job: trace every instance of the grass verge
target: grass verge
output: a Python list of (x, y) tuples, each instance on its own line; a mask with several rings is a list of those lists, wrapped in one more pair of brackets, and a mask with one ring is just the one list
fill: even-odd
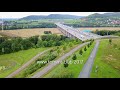
[(0, 78), (6, 77), (7, 76), (14, 71), (20, 67), (32, 58), (39, 53), (47, 49), (48, 48), (36, 48), (38, 49), (33, 49), (25, 50), (13, 53), (9, 54), (0, 55), (0, 67), (5, 67), (5, 68), (0, 70)]
[[(86, 46), (84, 46), (73, 54), (76, 54), (77, 58), (76, 60), (72, 60), (72, 56), (74, 55), (67, 57), (69, 58), (64, 59), (69, 62), (67, 63), (69, 64), (67, 68), (64, 67), (63, 63), (60, 64), (53, 69), (45, 75), (44, 74), (43, 78), (77, 78), (79, 74), (87, 60), (95, 44), (94, 42), (89, 48), (87, 46), (87, 51), (84, 51), (84, 47)], [(81, 55), (79, 54), (79, 50), (83, 49), (81, 50), (83, 50), (83, 55)]]
[(120, 78), (120, 39), (112, 39), (112, 43), (110, 44), (108, 39), (104, 40), (101, 40), (98, 50), (98, 52), (97, 52), (93, 67), (91, 74), (91, 76), (89, 77), (94, 78)]

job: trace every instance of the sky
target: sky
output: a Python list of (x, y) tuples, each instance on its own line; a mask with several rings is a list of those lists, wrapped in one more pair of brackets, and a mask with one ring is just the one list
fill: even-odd
[(67, 14), (72, 15), (83, 16), (87, 16), (91, 14), (97, 13), (102, 14), (107, 12), (0, 12), (0, 18), (20, 18), (25, 17), (31, 15), (43, 15), (56, 14)]

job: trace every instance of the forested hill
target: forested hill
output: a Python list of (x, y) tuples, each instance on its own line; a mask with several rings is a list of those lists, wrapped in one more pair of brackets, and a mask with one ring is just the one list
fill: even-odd
[[(120, 27), (120, 12), (110, 12), (112, 13), (107, 13), (101, 14), (95, 13), (88, 16), (81, 16), (69, 15), (55, 14), (51, 14), (47, 16), (43, 15), (33, 15), (25, 17), (15, 20), (6, 20), (4, 19), (3, 25), (3, 29), (6, 30), (24, 29), (31, 28), (56, 28), (56, 24), (55, 26), (54, 22), (60, 22), (58, 21), (64, 22), (64, 24), (75, 27), (75, 28), (84, 27)], [(0, 19), (0, 30), (2, 30), (2, 22)]]
[(47, 16), (41, 15), (32, 15), (25, 17), (24, 17), (19, 20), (34, 20), (47, 19), (79, 19), (84, 16), (81, 16), (69, 15), (55, 14), (51, 14)]
[(111, 12), (113, 13), (109, 13), (99, 14), (97, 13), (89, 15), (87, 18), (120, 18), (120, 12)]
[(74, 27), (120, 27), (120, 12), (110, 12), (112, 13), (107, 13), (101, 14), (95, 13), (85, 17), (81, 18), (78, 20), (77, 20), (66, 22), (66, 24), (71, 26), (72, 25)]

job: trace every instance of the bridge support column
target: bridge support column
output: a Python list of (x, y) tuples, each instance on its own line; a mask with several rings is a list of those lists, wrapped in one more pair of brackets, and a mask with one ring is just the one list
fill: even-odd
[(68, 33), (68, 37), (70, 37), (70, 33)]
[(57, 26), (58, 29), (66, 36), (71, 38), (75, 38), (75, 36), (74, 36), (60, 27)]

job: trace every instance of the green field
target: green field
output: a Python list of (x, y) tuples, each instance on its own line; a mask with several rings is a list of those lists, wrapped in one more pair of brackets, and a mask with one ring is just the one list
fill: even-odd
[(17, 69), (22, 65), (28, 61), (33, 57), (39, 53), (49, 48), (36, 48), (38, 49), (33, 49), (25, 50), (13, 53), (9, 54), (0, 55), (0, 78), (6, 77), (7, 76)]
[[(120, 78), (120, 39), (112, 39), (112, 44), (110, 44), (108, 38), (107, 40), (103, 40), (100, 42), (100, 46), (99, 46), (97, 54), (95, 60), (91, 74), (91, 77), (94, 78)], [(95, 68), (98, 67), (98, 69)]]
[[(68, 61), (69, 64), (67, 68), (64, 67), (63, 63), (57, 66), (53, 69), (47, 74), (42, 77), (45, 78), (77, 78), (84, 65), (88, 58), (95, 44), (94, 42), (88, 49), (87, 47), (87, 51), (83, 51), (83, 55), (82, 56), (79, 54), (79, 50), (76, 52), (75, 53), (77, 57), (77, 59), (76, 60), (72, 60), (72, 56), (69, 57), (65, 60)], [(82, 47), (82, 51), (84, 48), (85, 47)]]
[[(59, 55), (57, 55), (57, 57), (52, 61), (56, 60), (62, 56), (66, 53), (70, 51), (72, 49), (79, 45), (81, 42), (69, 41), (71, 42), (67, 43), (65, 41), (64, 45), (59, 46), (59, 49), (57, 49), (57, 51), (55, 51), (52, 53), (58, 54), (58, 52), (56, 52), (59, 50), (59, 52), (60, 50)], [(24, 77), (24, 73), (28, 71), (32, 66), (36, 64), (36, 62), (32, 62), (34, 63), (32, 64), (25, 69), (23, 70), (13, 78), (24, 78), (26, 77)], [(26, 78), (32, 77), (31, 76), (33, 75), (39, 71), (41, 70), (49, 64), (46, 64), (46, 65), (40, 68), (37, 69), (39, 70), (37, 70), (31, 74), (29, 74)], [(45, 54), (41, 57), (40, 58), (47, 56), (48, 56), (49, 52)], [(66, 49), (64, 51), (63, 48), (65, 45)], [(71, 43), (72, 45), (73, 46), (70, 45)], [(45, 61), (45, 60), (46, 59), (42, 60)], [(56, 48), (56, 47), (55, 46), (55, 48)]]

